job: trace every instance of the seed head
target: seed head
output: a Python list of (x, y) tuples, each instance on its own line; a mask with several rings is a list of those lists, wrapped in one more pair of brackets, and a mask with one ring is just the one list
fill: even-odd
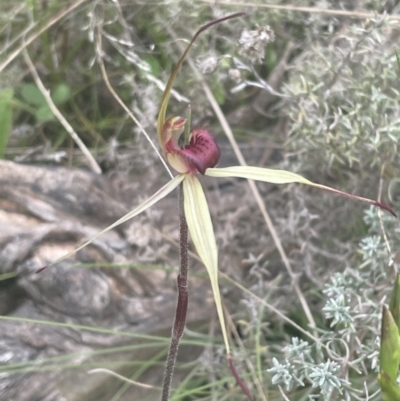
[(235, 68), (230, 68), (228, 72), (229, 78), (233, 80), (234, 82), (238, 83), (242, 80), (241, 75), (241, 74), (240, 70)]
[(255, 30), (243, 30), (241, 36), (239, 40), (239, 54), (249, 59), (252, 63), (259, 62), (264, 58), (265, 54), (265, 44), (275, 41), (275, 35), (271, 28), (267, 25), (263, 27), (259, 27)]
[(214, 72), (218, 64), (218, 58), (214, 56), (209, 56), (211, 57), (208, 57), (199, 63), (198, 62), (198, 67), (202, 73), (202, 74), (206, 75), (210, 74)]

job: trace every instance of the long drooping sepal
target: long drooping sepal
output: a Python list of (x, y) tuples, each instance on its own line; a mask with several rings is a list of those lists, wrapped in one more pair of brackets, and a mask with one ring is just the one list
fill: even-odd
[(396, 216), (396, 214), (392, 208), (381, 202), (358, 196), (323, 185), (314, 183), (297, 174), (283, 170), (269, 169), (257, 167), (245, 166), (232, 166), (234, 167), (220, 168), (210, 168), (206, 170), (205, 175), (216, 177), (235, 177), (267, 182), (276, 184), (299, 183), (312, 186), (357, 200), (368, 203), (386, 210), (390, 212), (392, 215)]
[(186, 219), (191, 237), (197, 252), (207, 269), (210, 279), (217, 311), (226, 348), (228, 355), (230, 355), (230, 350), (228, 338), (226, 330), (221, 298), (218, 282), (218, 258), (216, 242), (210, 215), (206, 199), (201, 185), (198, 179), (193, 175), (188, 174), (183, 182), (184, 196), (184, 206)]
[(157, 131), (160, 143), (162, 143), (162, 132), (163, 128), (166, 118), (166, 112), (168, 105), (170, 94), (174, 81), (181, 66), (184, 60), (192, 45), (197, 38), (201, 33), (207, 29), (212, 26), (220, 23), (224, 21), (246, 15), (246, 13), (241, 12), (234, 14), (210, 22), (201, 27), (195, 34), (190, 42), (181, 58), (179, 60), (172, 72), (168, 81), (162, 97), (158, 118), (157, 123)]
[(101, 235), (120, 225), (124, 223), (130, 219), (138, 215), (165, 197), (176, 188), (177, 188), (182, 181), (186, 177), (183, 175), (177, 175), (164, 186), (140, 205), (136, 208), (100, 232), (78, 247), (71, 252), (67, 254), (53, 262), (49, 265), (43, 267), (35, 273), (38, 273), (51, 266), (71, 256), (91, 243)]

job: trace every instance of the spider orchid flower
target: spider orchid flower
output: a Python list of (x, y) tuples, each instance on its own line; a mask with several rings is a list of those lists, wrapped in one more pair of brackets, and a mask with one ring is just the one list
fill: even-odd
[[(246, 166), (236, 166), (224, 168), (216, 168), (220, 155), (220, 150), (212, 135), (207, 129), (199, 128), (192, 130), (186, 144), (180, 144), (179, 139), (185, 128), (186, 119), (179, 117), (173, 117), (166, 120), (166, 112), (173, 83), (182, 64), (189, 50), (199, 34), (211, 26), (226, 20), (240, 16), (245, 13), (238, 13), (210, 22), (199, 29), (191, 41), (171, 74), (162, 97), (157, 123), (157, 132), (161, 148), (169, 164), (178, 174), (154, 194), (136, 208), (83, 244), (67, 255), (53, 262), (52, 265), (75, 253), (89, 244), (102, 234), (138, 215), (168, 195), (182, 183), (184, 196), (184, 211), (192, 241), (200, 258), (204, 264), (209, 275), (217, 312), (229, 361), (231, 362), (230, 350), (218, 282), (218, 256), (216, 242), (209, 210), (205, 195), (197, 174), (219, 178), (230, 177), (237, 177), (277, 184), (299, 183), (312, 186), (375, 205), (388, 211), (395, 216), (395, 212), (388, 206), (380, 202), (354, 195), (322, 185), (314, 183), (299, 175), (288, 171)], [(38, 270), (43, 271), (47, 266)]]

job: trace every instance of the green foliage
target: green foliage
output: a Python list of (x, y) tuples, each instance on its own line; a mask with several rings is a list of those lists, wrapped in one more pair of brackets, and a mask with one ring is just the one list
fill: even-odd
[(400, 342), (398, 329), (394, 319), (390, 311), (384, 306), (382, 314), (381, 343), (379, 359), (380, 363), (380, 370), (393, 382), (395, 382), (397, 378), (400, 358)]
[[(24, 100), (31, 105), (34, 106), (34, 115), (38, 123), (39, 122), (43, 122), (51, 120), (55, 118), (54, 114), (48, 105), (43, 95), (34, 83), (28, 83), (23, 86), (21, 91), (21, 95)], [(70, 99), (71, 93), (71, 88), (64, 84), (59, 84), (55, 87), (54, 92), (51, 93), (51, 97), (55, 105), (59, 106), (65, 103)]]
[(384, 401), (399, 401), (400, 399), (400, 389), (396, 382), (391, 379), (385, 372), (382, 372), (378, 377), (379, 382), (381, 386), (382, 392), (382, 397)]
[(41, 106), (45, 104), (46, 104), (45, 98), (35, 84), (31, 83), (27, 84), (26, 84), (22, 87), (21, 94), (24, 100), (33, 105), (37, 106)]
[(400, 275), (398, 274), (395, 281), (394, 288), (393, 288), (390, 300), (389, 306), (389, 310), (391, 314), (398, 329), (400, 329)]
[(51, 94), (52, 99), (56, 105), (61, 105), (67, 102), (70, 98), (71, 94), (71, 90), (69, 86), (65, 84), (58, 84), (55, 88), (53, 92)]
[[(377, 234), (381, 231), (379, 213), (372, 207), (366, 211), (364, 219), (368, 231), (351, 256), (347, 255), (345, 271), (332, 272), (331, 277), (326, 283), (323, 291), (325, 306), (321, 307), (326, 324), (320, 323), (318, 330), (318, 341), (311, 342), (292, 338), (290, 343), (279, 350), (280, 357), (272, 360), (270, 372), (274, 383), (285, 384), (289, 400), (296, 400), (300, 390), (309, 388), (311, 399), (324, 400), (338, 399), (351, 400), (361, 396), (363, 400), (379, 390), (376, 376), (379, 372), (379, 384), (389, 394), (399, 394), (394, 384), (396, 379), (399, 365), (400, 349), (398, 330), (392, 315), (396, 315), (395, 299), (397, 300), (398, 287), (394, 291), (389, 310), (384, 308), (384, 319), (381, 326), (382, 308), (379, 303), (378, 293), (387, 294), (390, 290), (387, 286), (387, 276), (391, 271), (387, 268), (388, 252), (385, 242)], [(382, 219), (386, 229), (391, 232), (397, 223), (385, 215)], [(398, 249), (400, 241), (397, 237), (390, 240), (391, 249)], [(346, 362), (349, 355), (356, 355), (349, 366)], [(332, 355), (341, 368), (335, 370)], [(322, 389), (317, 386), (325, 384), (326, 393), (322, 393)], [(320, 381), (311, 381), (312, 377), (319, 377)], [(357, 372), (364, 372), (361, 378)], [(284, 358), (284, 363), (278, 361)], [(330, 368), (323, 369), (324, 365)]]
[(389, 309), (383, 306), (381, 329), (381, 344), (379, 357), (380, 367), (380, 371), (378, 378), (382, 391), (383, 399), (389, 401), (400, 401), (400, 387), (397, 383), (397, 379), (400, 360), (399, 314), (400, 308), (400, 275), (398, 274), (396, 278), (390, 301)]
[(4, 156), (4, 150), (7, 144), (10, 133), (12, 126), (12, 102), (14, 91), (10, 88), (6, 89), (0, 91), (0, 157)]
[(287, 110), (292, 123), (288, 144), (290, 150), (306, 156), (302, 161), (303, 165), (324, 164), (338, 168), (346, 167), (362, 169), (368, 167), (378, 168), (383, 163), (398, 163), (398, 144), (400, 137), (400, 114), (398, 106), (400, 95), (400, 84), (396, 59), (389, 46), (391, 25), (382, 21), (369, 21), (350, 25), (335, 40), (341, 46), (334, 46), (322, 41), (314, 43), (312, 48), (295, 66), (285, 90), (290, 96), (287, 102)]

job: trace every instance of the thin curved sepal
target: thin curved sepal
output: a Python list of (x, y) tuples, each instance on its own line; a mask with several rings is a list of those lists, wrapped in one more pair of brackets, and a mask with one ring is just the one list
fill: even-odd
[(299, 175), (285, 170), (269, 169), (257, 167), (245, 166), (231, 166), (233, 167), (221, 168), (210, 168), (206, 170), (205, 175), (216, 177), (234, 177), (243, 178), (272, 183), (276, 184), (299, 183), (308, 185), (341, 195), (357, 200), (368, 203), (386, 210), (396, 217), (394, 210), (384, 203), (355, 195), (342, 191), (323, 185), (314, 183)]
[(207, 29), (212, 26), (231, 19), (246, 15), (247, 14), (243, 12), (239, 12), (210, 22), (201, 27), (195, 34), (183, 54), (174, 68), (171, 74), (164, 91), (161, 101), (157, 122), (157, 131), (159, 140), (161, 145), (162, 131), (166, 118), (166, 112), (170, 95), (171, 90), (175, 79), (180, 68), (190, 49), (194, 42), (201, 33)]
[(85, 247), (90, 244), (101, 235), (122, 224), (141, 213), (165, 197), (171, 192), (176, 189), (185, 177), (184, 175), (177, 175), (159, 190), (140, 205), (133, 210), (128, 213), (118, 220), (101, 231), (81, 245), (50, 264), (41, 268), (36, 271), (37, 274), (49, 267), (73, 255)]

